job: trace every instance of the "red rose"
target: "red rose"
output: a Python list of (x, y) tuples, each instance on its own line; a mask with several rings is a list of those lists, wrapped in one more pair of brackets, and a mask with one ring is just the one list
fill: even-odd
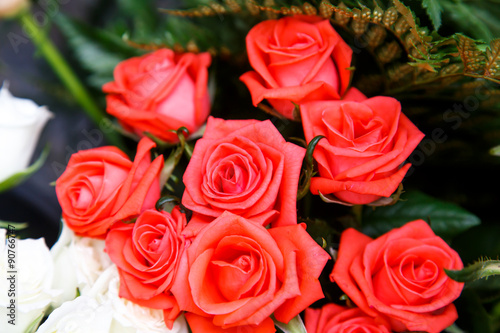
[(172, 291), (180, 305), (180, 309), (188, 311), (186, 317), (193, 332), (228, 332), (276, 332), (270, 315), (274, 313), (275, 319), (286, 323), (312, 303), (323, 296), (318, 277), (330, 256), (307, 234), (303, 224), (268, 229), (227, 211), (200, 232), (187, 249), (182, 260)]
[(165, 141), (174, 142), (178, 140), (177, 135), (169, 131), (185, 126), (192, 133), (198, 130), (200, 126), (204, 123), (210, 112), (210, 105), (207, 87), (208, 70), (211, 60), (209, 53), (194, 54), (188, 53), (178, 55), (168, 49), (162, 49), (140, 57), (130, 58), (118, 64), (114, 71), (115, 81), (104, 85), (103, 90), (107, 94), (107, 112), (118, 118), (124, 128), (140, 135), (144, 132), (148, 132)]
[(254, 70), (246, 73), (239, 78), (248, 86), (255, 106), (266, 98), (276, 110), (289, 119), (293, 119), (294, 103), (298, 104), (314, 100), (339, 100), (346, 91), (349, 84), (351, 73), (349, 69), (353, 52), (332, 27), (329, 21), (313, 16), (295, 16), (282, 18), (278, 20), (267, 20), (256, 25), (251, 29), (246, 38), (247, 51), (250, 63)]
[(115, 222), (139, 215), (141, 211), (153, 207), (160, 196), (159, 176), (164, 163), (161, 155), (151, 163), (150, 151), (155, 145), (149, 138), (143, 138), (139, 143), (134, 162), (130, 161), (124, 153), (115, 147), (109, 146), (81, 151), (72, 155), (64, 173), (56, 180), (56, 192), (62, 211), (62, 216), (69, 227), (79, 235), (89, 237), (104, 238), (108, 230)]
[(106, 251), (113, 262), (117, 265), (120, 277), (120, 285), (119, 296), (130, 300), (142, 306), (165, 310), (165, 321), (170, 328), (179, 313), (177, 303), (170, 291), (176, 275), (181, 256), (184, 250), (184, 237), (180, 235), (186, 224), (186, 218), (176, 206), (171, 214), (154, 210), (147, 210), (140, 215), (136, 222), (131, 224), (117, 223), (109, 232), (106, 238)]
[(396, 190), (411, 164), (402, 165), (424, 136), (418, 129), (401, 111), (401, 105), (396, 99), (389, 97), (375, 97), (361, 101), (358, 95), (357, 101), (320, 101), (307, 103), (300, 106), (305, 137), (308, 142), (318, 135), (322, 135), (327, 138), (320, 141), (315, 150), (313, 155), (318, 164), (319, 176), (311, 179), (311, 193), (332, 194), (342, 201), (354, 204), (364, 204), (372, 202), (382, 197), (388, 197)]
[(226, 210), (265, 225), (271, 222), (275, 225), (289, 225), (296, 224), (296, 201), (299, 176), (305, 149), (285, 141), (279, 132), (270, 121), (244, 120), (226, 120), (209, 117), (204, 137), (197, 141), (192, 157), (183, 176), (183, 180), (186, 187), (182, 200), (182, 204), (196, 213), (193, 219), (198, 220), (203, 219), (209, 221), (219, 216)]
[(308, 333), (390, 333), (391, 329), (390, 325), (387, 321), (380, 317), (374, 318), (369, 316), (358, 308), (347, 308), (331, 303), (324, 306), (320, 309), (307, 308), (305, 311), (305, 326)]
[(345, 230), (341, 237), (338, 259), (330, 276), (358, 307), (371, 316), (384, 315), (390, 320), (394, 331), (423, 331), (433, 333), (438, 333), (453, 323), (457, 318), (457, 312), (452, 302), (459, 296), (464, 285), (451, 279), (445, 274), (444, 269), (458, 270), (464, 268), (459, 255), (440, 238), (434, 234), (429, 225), (422, 220), (416, 220), (389, 232), (374, 240), (353, 229)]

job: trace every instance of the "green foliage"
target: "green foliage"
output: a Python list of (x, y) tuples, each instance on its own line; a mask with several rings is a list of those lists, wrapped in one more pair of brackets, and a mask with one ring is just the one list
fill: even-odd
[(459, 298), (455, 303), (461, 310), (461, 311), (457, 325), (462, 328), (467, 332), (472, 332), (491, 333), (495, 332), (492, 327), (489, 315), (477, 294), (472, 290), (466, 288), (464, 290)]
[[(293, 0), (190, 0), (185, 2), (187, 9), (160, 9), (155, 11), (153, 1), (120, 0), (117, 5), (124, 16), (119, 19), (133, 22), (123, 36), (87, 26), (62, 18), (57, 21), (68, 38), (84, 68), (91, 71), (90, 82), (97, 87), (111, 78), (111, 68), (124, 58), (163, 47), (168, 47), (180, 52), (207, 52), (224, 58), (229, 55), (236, 61), (245, 56), (244, 36), (253, 25), (261, 20), (296, 14), (319, 15), (330, 20), (353, 47), (370, 55), (376, 65), (371, 70), (357, 73), (354, 85), (368, 95), (387, 94), (398, 98), (422, 95), (440, 97), (449, 90), (461, 92), (461, 86), (482, 78), (500, 84), (499, 62), (500, 42), (491, 39), (493, 29), (483, 29), (491, 42), (489, 46), (482, 47), (482, 42), (460, 33), (443, 38), (420, 23), (413, 12), (425, 10), (435, 31), (440, 28), (442, 20), (449, 20), (451, 0), (398, 1), (347, 1), (334, 3), (329, 0), (313, 1)], [(476, 17), (459, 14), (452, 22), (467, 24), (474, 21)], [(472, 5), (459, 1), (453, 1), (453, 5), (469, 10)], [(500, 87), (494, 87), (493, 100), (500, 102)], [(481, 8), (487, 8), (488, 0), (481, 0)], [(461, 100), (468, 95), (454, 96)], [(490, 18), (483, 23), (492, 24)]]
[(427, 13), (431, 20), (436, 31), (440, 28), (441, 24), (441, 13), (443, 10), (439, 0), (423, 0), (422, 2), (422, 6), (426, 9)]
[(118, 63), (130, 57), (140, 55), (142, 52), (130, 46), (121, 38), (102, 29), (98, 29), (86, 24), (71, 19), (61, 14), (55, 17), (55, 21), (66, 37), (76, 57), (84, 68), (91, 72), (88, 82), (94, 87), (101, 89), (103, 84), (113, 80), (113, 71)]
[(474, 1), (454, 0), (438, 0), (443, 8), (443, 20), (456, 31), (461, 31), (471, 37), (488, 42), (495, 37), (500, 36), (500, 26), (497, 19), (500, 17), (500, 7), (496, 0), (478, 0)]
[(129, 18), (133, 22), (132, 25), (134, 29), (134, 38), (144, 38), (144, 37), (154, 33), (158, 28), (160, 21), (160, 16), (158, 11), (155, 7), (155, 4), (153, 0), (117, 0), (118, 7), (125, 17)]
[[(439, 28), (441, 15), (447, 14), (443, 6), (446, 0), (429, 0), (421, 2), (409, 1), (414, 7), (409, 7), (398, 0), (379, 2), (340, 2), (335, 5), (328, 0), (315, 2), (260, 0), (233, 0), (231, 1), (190, 1), (193, 5), (192, 9), (169, 11), (171, 14), (189, 17), (224, 15), (231, 18), (247, 15), (251, 15), (261, 20), (286, 15), (304, 14), (317, 15), (330, 19), (332, 23), (339, 31), (349, 34), (351, 39), (345, 38), (353, 47), (369, 52), (378, 66), (371, 73), (362, 73), (354, 84), (367, 94), (388, 94), (396, 97), (411, 94), (421, 95), (423, 90), (427, 96), (442, 96), (443, 92), (451, 88), (460, 91), (460, 86), (479, 78), (483, 78), (499, 84), (498, 72), (488, 70), (485, 66), (485, 59), (492, 59), (496, 64), (498, 46), (494, 42), (490, 47), (489, 56), (482, 50), (477, 48), (478, 41), (460, 34), (444, 38), (420, 25), (413, 12), (422, 6), (426, 9), (435, 29)], [(464, 22), (475, 18), (460, 18)], [(465, 98), (465, 94), (456, 98)], [(494, 100), (498, 100), (497, 93)], [(494, 91), (500, 90), (497, 86)]]
[(448, 239), (480, 223), (479, 218), (460, 207), (454, 204), (442, 201), (417, 191), (413, 191), (405, 193), (401, 196), (402, 200), (392, 206), (388, 206), (375, 208), (365, 207), (363, 214), (363, 219), (362, 232), (372, 237), (377, 237), (395, 228), (401, 227), (406, 223), (414, 220), (421, 219), (426, 220), (436, 234), (446, 239)]
[(307, 231), (311, 236), (320, 246), (324, 247), (325, 243), (327, 247), (332, 247), (334, 238), (338, 238), (340, 236), (340, 232), (336, 231), (331, 225), (325, 221), (318, 219), (309, 219), (305, 221), (307, 225)]

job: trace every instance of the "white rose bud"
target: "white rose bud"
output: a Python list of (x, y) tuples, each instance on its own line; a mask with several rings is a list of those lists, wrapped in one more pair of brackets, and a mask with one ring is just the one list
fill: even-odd
[[(53, 263), (52, 258), (43, 238), (36, 239), (15, 240), (15, 247), (11, 248), (12, 243), (6, 243), (6, 229), (0, 229), (0, 318), (0, 332), (7, 332), (11, 333), (24, 332), (32, 323), (36, 319), (45, 313), (54, 298), (61, 294), (60, 290), (52, 288), (53, 274)], [(10, 308), (13, 302), (15, 309)]]
[[(48, 111), (46, 107), (40, 107), (31, 100), (13, 97), (4, 83), (4, 85), (0, 90), (0, 154), (1, 158), (0, 179), (0, 183), (14, 174), (26, 169), (28, 165), (37, 143), (40, 134), (47, 121), (52, 117), (52, 113)], [(3, 8), (5, 0), (0, 0), (0, 14)], [(7, 3), (12, 2), (8, 0)]]
[(10, 17), (15, 15), (19, 13), (22, 9), (27, 8), (29, 4), (29, 0), (1, 0), (0, 3), (0, 17)]

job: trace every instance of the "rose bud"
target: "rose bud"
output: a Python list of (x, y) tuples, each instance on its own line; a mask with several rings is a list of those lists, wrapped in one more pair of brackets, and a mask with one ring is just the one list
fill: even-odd
[(324, 305), (321, 309), (306, 308), (305, 313), (305, 326), (308, 333), (353, 333), (357, 332), (362, 333), (391, 333), (390, 323), (381, 317), (371, 317), (358, 308), (348, 308), (331, 303)]
[(243, 74), (240, 78), (247, 86), (252, 96), (253, 105), (258, 105), (263, 99), (267, 99), (272, 106), (280, 113), (287, 118), (294, 119), (294, 105), (314, 100), (337, 100), (342, 98), (349, 84), (351, 73), (349, 69), (352, 55), (352, 51), (333, 28), (329, 21), (315, 16), (300, 16), (286, 17), (276, 20), (267, 20), (256, 25), (251, 29), (246, 38), (247, 50), (249, 61), (254, 70)]
[(160, 139), (169, 142), (178, 142), (178, 136), (170, 130), (176, 130), (182, 127), (186, 127), (190, 133), (194, 133), (205, 123), (210, 111), (210, 103), (207, 85), (208, 75), (208, 67), (212, 60), (208, 53), (195, 54), (191, 53), (177, 54), (168, 49), (161, 49), (143, 56), (130, 58), (118, 64), (114, 71), (115, 81), (104, 85), (103, 90), (107, 94), (107, 112), (116, 117), (125, 129), (140, 135), (147, 131)]

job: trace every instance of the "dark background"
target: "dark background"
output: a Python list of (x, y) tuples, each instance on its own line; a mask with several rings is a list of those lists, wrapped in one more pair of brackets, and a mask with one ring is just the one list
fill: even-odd
[[(89, 119), (63, 86), (43, 57), (37, 54), (35, 47), (23, 32), (21, 25), (17, 20), (0, 19), (0, 84), (5, 81), (9, 81), (9, 89), (15, 97), (31, 99), (39, 105), (46, 105), (56, 116), (48, 122), (41, 136), (32, 160), (36, 160), (45, 145), (50, 144), (50, 154), (44, 165), (36, 174), (21, 185), (7, 192), (0, 193), (0, 221), (29, 222), (29, 227), (20, 234), (35, 238), (44, 237), (50, 247), (58, 237), (61, 211), (55, 193), (55, 189), (50, 183), (54, 182), (63, 171), (71, 155), (79, 150), (105, 145), (105, 141), (98, 135), (95, 126)], [(66, 0), (53, 2), (61, 3), (58, 9), (47, 9), (34, 4), (30, 12), (50, 17), (60, 12), (69, 16), (101, 27), (108, 17), (115, 13), (115, 0), (106, 2), (93, 0)], [(69, 47), (56, 25), (48, 22), (44, 26), (49, 32), (50, 39), (73, 67), (78, 68)], [(156, 1), (158, 7), (172, 8), (176, 1)], [(77, 69), (78, 76), (84, 82), (87, 73)], [(11, 41), (15, 33), (18, 45), (14, 46)], [(98, 91), (91, 91), (96, 97), (101, 98)], [(93, 137), (89, 139), (93, 132)]]

